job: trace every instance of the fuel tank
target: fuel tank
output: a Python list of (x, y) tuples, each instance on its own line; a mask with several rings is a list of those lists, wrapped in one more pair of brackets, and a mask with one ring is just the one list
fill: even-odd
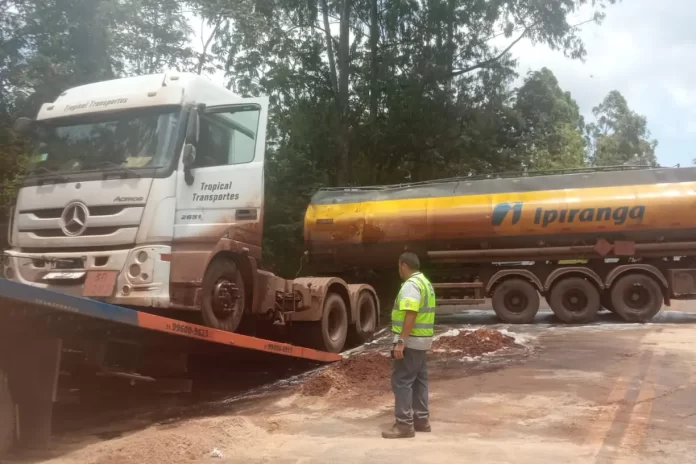
[(304, 236), (312, 267), (320, 271), (340, 272), (355, 269), (395, 268), (398, 255), (405, 250), (414, 251), (424, 258), (427, 251), (536, 248), (549, 246), (594, 245), (600, 237), (610, 241), (625, 240), (641, 243), (696, 241), (696, 167), (678, 168), (621, 168), (589, 169), (570, 173), (475, 179), (460, 178), (392, 186), (324, 189), (314, 194), (305, 215)]

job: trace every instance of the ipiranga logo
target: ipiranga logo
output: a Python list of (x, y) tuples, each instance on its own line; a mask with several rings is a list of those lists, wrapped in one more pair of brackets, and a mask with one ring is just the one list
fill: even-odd
[[(611, 222), (615, 225), (624, 225), (629, 219), (639, 222), (643, 220), (646, 208), (644, 205), (631, 206), (584, 208), (548, 209), (540, 207), (534, 210), (534, 224), (538, 224), (545, 228), (554, 223), (601, 222)], [(511, 225), (515, 225), (520, 221), (525, 202), (498, 203), (493, 210), (491, 220), (494, 227), (501, 226), (511, 211)]]

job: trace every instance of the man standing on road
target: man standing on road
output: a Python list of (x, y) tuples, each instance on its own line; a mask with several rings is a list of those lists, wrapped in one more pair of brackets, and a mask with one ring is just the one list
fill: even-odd
[(404, 282), (395, 301), (391, 316), (394, 339), (392, 371), (392, 387), (395, 397), (395, 414), (396, 422), (390, 430), (382, 433), (383, 438), (407, 438), (414, 437), (416, 432), (430, 432), (428, 401), (428, 385), (426, 355), (431, 346), (434, 329), (435, 303), (435, 295), (432, 285), (420, 271), (420, 263), (417, 255), (411, 252), (405, 252), (399, 258), (399, 274)]

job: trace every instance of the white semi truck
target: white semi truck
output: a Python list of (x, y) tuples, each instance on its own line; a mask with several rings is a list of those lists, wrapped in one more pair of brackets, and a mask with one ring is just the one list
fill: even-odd
[(88, 84), (65, 91), (53, 102), (42, 105), (35, 120), (21, 118), (16, 129), (31, 134), (35, 142), (9, 227), (10, 249), (4, 253), (4, 277), (30, 285), (169, 316), (186, 311), (199, 312), (206, 326), (236, 332), (243, 317), (286, 325), (302, 333), (307, 344), (329, 352), (341, 352), (351, 331), (359, 342), (371, 337), (379, 320), (379, 301), (372, 286), (350, 285), (340, 278), (323, 277), (286, 280), (260, 269), (263, 223), (265, 142), (268, 117), (268, 98), (244, 98), (195, 74), (172, 72)]

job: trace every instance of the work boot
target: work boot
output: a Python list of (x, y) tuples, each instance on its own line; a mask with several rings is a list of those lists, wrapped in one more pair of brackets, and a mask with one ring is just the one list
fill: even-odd
[(415, 418), (414, 423), (414, 428), (416, 432), (431, 432), (431, 427), (428, 419), (424, 419), (420, 420)]
[(382, 437), (387, 439), (410, 438), (415, 437), (415, 431), (413, 426), (409, 426), (404, 424), (395, 423), (391, 429), (387, 431), (382, 432)]

